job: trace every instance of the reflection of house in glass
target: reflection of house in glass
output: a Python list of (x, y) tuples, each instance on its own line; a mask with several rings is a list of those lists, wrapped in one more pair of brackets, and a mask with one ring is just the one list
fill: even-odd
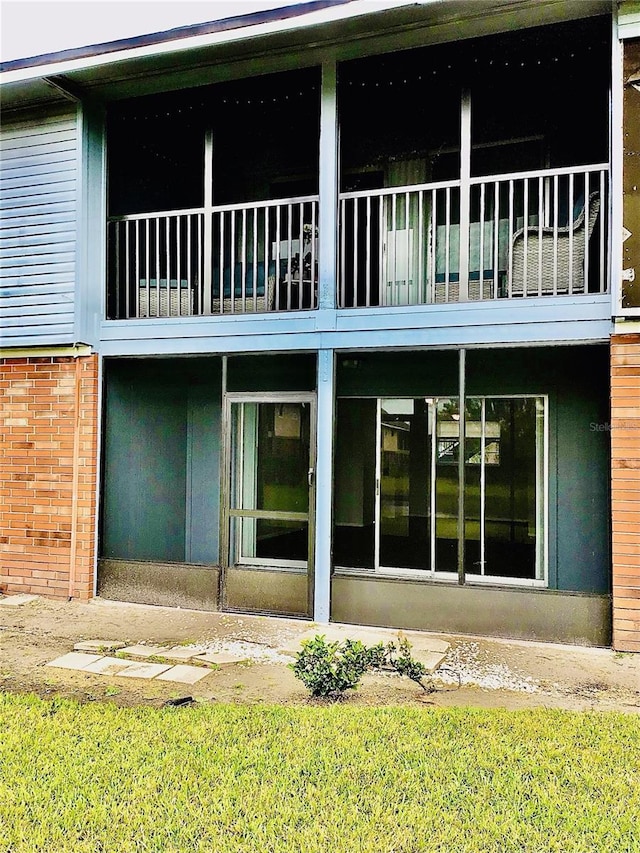
[[(466, 464), (481, 464), (483, 458), (487, 464), (500, 464), (500, 424), (496, 422), (484, 423), (484, 434), (481, 423), (467, 422), (465, 426), (465, 436), (468, 443), (465, 453)], [(438, 458), (443, 462), (450, 461), (455, 464), (460, 441), (459, 430), (456, 423), (445, 422), (438, 424)], [(471, 449), (478, 441), (484, 439), (484, 446), (482, 450), (475, 451)]]

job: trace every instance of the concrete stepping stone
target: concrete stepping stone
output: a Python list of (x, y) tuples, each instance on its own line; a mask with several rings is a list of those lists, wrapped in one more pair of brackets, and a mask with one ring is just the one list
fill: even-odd
[(37, 595), (25, 594), (15, 594), (6, 596), (0, 597), (0, 606), (17, 607), (39, 599)]
[(88, 640), (79, 642), (74, 645), (74, 650), (87, 652), (102, 653), (113, 652), (121, 649), (125, 647), (127, 643), (107, 640)]
[(124, 670), (132, 666), (138, 666), (133, 662), (113, 657), (105, 656), (85, 667), (83, 671), (97, 674), (108, 675), (118, 675)]
[(408, 639), (412, 646), (412, 652), (415, 654), (420, 651), (439, 652), (445, 655), (450, 648), (450, 644), (446, 641), (431, 637), (426, 637), (422, 635), (411, 634), (410, 632), (403, 632), (403, 635)]
[(155, 678), (164, 672), (170, 669), (171, 665), (167, 664), (149, 663), (139, 663), (129, 662), (129, 665), (117, 675), (121, 677), (147, 679), (149, 680)]
[(153, 656), (164, 657), (171, 647), (166, 646), (155, 646), (149, 645), (138, 644), (130, 646), (124, 647), (119, 650), (122, 653), (133, 657), (148, 658)]
[(73, 670), (85, 670), (87, 666), (101, 660), (102, 655), (91, 654), (76, 652), (70, 652), (46, 664), (46, 666), (51, 667)]
[(162, 680), (176, 682), (186, 684), (193, 684), (208, 676), (212, 671), (202, 667), (192, 666), (184, 664), (178, 664), (157, 676), (157, 680)]
[(381, 642), (385, 645), (391, 642), (398, 644), (398, 636), (400, 632), (412, 645), (412, 656), (419, 660), (419, 654), (432, 653), (440, 653), (444, 658), (449, 648), (449, 644), (445, 641), (416, 632), (400, 631), (396, 629), (357, 626), (332, 623), (328, 625), (318, 625), (295, 637), (289, 639), (286, 648), (281, 649), (282, 653), (295, 655), (300, 649), (303, 641), (312, 639), (318, 635), (323, 635), (327, 642), (343, 642), (347, 639), (360, 640), (366, 647), (374, 646)]
[(166, 651), (161, 655), (168, 660), (184, 661), (189, 660), (203, 654), (205, 647), (185, 647), (177, 646)]
[(244, 662), (248, 660), (247, 656), (239, 655), (235, 655), (231, 653), (222, 651), (218, 652), (211, 651), (196, 656), (192, 660), (207, 663), (212, 663), (221, 666), (230, 665)]
[(428, 673), (433, 673), (440, 665), (446, 656), (446, 652), (433, 652), (418, 650), (412, 647), (411, 654), (414, 659), (423, 664)]

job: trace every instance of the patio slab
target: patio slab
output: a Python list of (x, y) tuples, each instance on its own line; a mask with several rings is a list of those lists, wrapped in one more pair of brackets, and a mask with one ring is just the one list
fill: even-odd
[(167, 660), (186, 661), (203, 654), (205, 648), (204, 646), (194, 647), (196, 646), (186, 647), (177, 646), (169, 649), (162, 654)]
[(235, 655), (231, 653), (222, 651), (218, 652), (212, 651), (195, 656), (192, 660), (207, 663), (212, 663), (221, 666), (231, 665), (244, 662), (248, 660), (247, 655)]
[(105, 656), (85, 667), (83, 671), (104, 675), (117, 675), (127, 668), (138, 665), (133, 662), (113, 657)]
[[(437, 653), (441, 655), (439, 663), (449, 650), (449, 643), (438, 638), (419, 632), (385, 628), (365, 627), (334, 623), (327, 625), (317, 625), (288, 640), (286, 647), (282, 649), (283, 653), (295, 655), (299, 651), (302, 641), (312, 639), (318, 635), (323, 635), (328, 642), (343, 642), (347, 639), (360, 640), (365, 646), (372, 646), (381, 642), (385, 645), (391, 641), (397, 645), (400, 634), (411, 643), (413, 656), (427, 665), (428, 653)], [(426, 657), (423, 662), (421, 656)]]
[(160, 656), (164, 657), (171, 647), (167, 646), (159, 646), (151, 645), (138, 644), (130, 646), (126, 646), (118, 650), (122, 653), (133, 657), (148, 658), (154, 656)]
[(419, 662), (422, 663), (428, 673), (433, 673), (440, 665), (446, 657), (446, 652), (431, 652), (413, 649), (411, 651), (412, 657)]
[(172, 667), (168, 664), (148, 663), (136, 663), (130, 662), (130, 665), (117, 674), (120, 677), (145, 679), (150, 680), (158, 676)]
[(64, 669), (77, 670), (85, 670), (87, 666), (100, 660), (104, 656), (100, 655), (75, 652), (70, 652), (46, 664), (46, 666)]
[(40, 596), (28, 594), (17, 594), (0, 597), (0, 606), (11, 607), (17, 607), (31, 602), (37, 600)]
[(169, 681), (186, 684), (193, 684), (201, 680), (209, 675), (212, 671), (202, 667), (192, 666), (184, 664), (178, 664), (157, 676), (157, 681)]
[(87, 640), (74, 644), (74, 650), (78, 651), (98, 653), (105, 653), (119, 650), (125, 647), (127, 643), (110, 640)]

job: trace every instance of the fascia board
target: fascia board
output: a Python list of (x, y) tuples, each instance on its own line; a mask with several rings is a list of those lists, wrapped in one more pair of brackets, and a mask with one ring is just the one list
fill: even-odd
[(265, 23), (191, 37), (175, 38), (159, 44), (142, 45), (91, 56), (63, 61), (53, 61), (40, 65), (0, 72), (0, 85), (27, 81), (53, 75), (57, 76), (135, 59), (152, 57), (243, 41), (326, 24), (349, 20), (367, 15), (397, 10), (404, 7), (442, 4), (443, 0), (415, 0), (411, 2), (400, 2), (392, 0), (355, 0), (344, 5), (316, 11), (297, 17), (279, 19)]
[(618, 34), (620, 39), (635, 38), (640, 36), (640, 3), (636, 0), (624, 0), (618, 4)]
[(620, 39), (622, 40), (640, 37), (640, 13), (635, 21), (623, 21), (619, 20), (618, 27), (618, 34)]

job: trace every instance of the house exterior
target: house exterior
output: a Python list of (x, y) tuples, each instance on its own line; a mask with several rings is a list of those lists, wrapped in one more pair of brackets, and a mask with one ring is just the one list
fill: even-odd
[(640, 652), (640, 292), (634, 278), (640, 230), (637, 189), (640, 9), (599, 0), (390, 2), (322, 0), (137, 39), (4, 64), (2, 71), (2, 314), (3, 469), (0, 475), (0, 590), (84, 599), (94, 596), (205, 609), (282, 614), (331, 621), (583, 643)]

